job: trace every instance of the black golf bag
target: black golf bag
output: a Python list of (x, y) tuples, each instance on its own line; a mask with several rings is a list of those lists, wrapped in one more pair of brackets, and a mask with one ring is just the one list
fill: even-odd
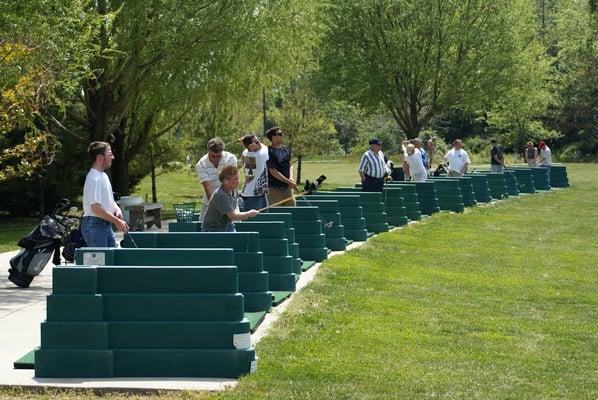
[(61, 261), (60, 256), (60, 249), (63, 244), (68, 241), (73, 232), (78, 231), (78, 227), (79, 219), (65, 216), (63, 212), (70, 207), (70, 202), (65, 199), (61, 199), (57, 204), (51, 214), (44, 216), (39, 225), (34, 228), (32, 232), (19, 240), (18, 245), (23, 248), (19, 253), (10, 260), (9, 280), (18, 286), (24, 288), (29, 287), (34, 277), (40, 274), (52, 256), (54, 265), (59, 265)]

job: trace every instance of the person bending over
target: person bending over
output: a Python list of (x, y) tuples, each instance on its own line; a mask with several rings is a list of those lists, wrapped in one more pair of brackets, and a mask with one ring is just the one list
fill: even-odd
[(236, 211), (236, 202), (235, 191), (238, 185), (238, 172), (237, 167), (228, 165), (222, 168), (219, 174), (220, 186), (212, 195), (209, 201), (202, 225), (202, 232), (236, 232), (233, 220), (245, 220), (258, 214), (257, 210), (253, 209), (243, 212)]
[(111, 184), (108, 176), (104, 171), (110, 168), (114, 158), (109, 143), (94, 140), (88, 147), (88, 154), (92, 164), (86, 178), (83, 190), (83, 217), (81, 221), (81, 232), (88, 247), (116, 247), (116, 242), (111, 223), (115, 225), (118, 230), (127, 233), (129, 228), (123, 218), (121, 210), (115, 202)]

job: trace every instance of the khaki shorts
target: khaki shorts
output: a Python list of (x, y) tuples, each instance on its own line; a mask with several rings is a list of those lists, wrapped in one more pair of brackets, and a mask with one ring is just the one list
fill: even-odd
[(267, 197), (269, 205), (273, 205), (283, 200), (288, 199), (288, 200), (284, 202), (276, 205), (281, 206), (295, 206), (296, 202), (292, 191), (290, 187), (284, 189), (280, 189), (272, 187), (269, 187)]

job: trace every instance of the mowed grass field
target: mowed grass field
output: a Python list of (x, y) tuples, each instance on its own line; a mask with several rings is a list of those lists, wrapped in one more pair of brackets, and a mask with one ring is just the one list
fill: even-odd
[[(152, 395), (112, 394), (101, 396), (106, 399), (143, 398), (169, 399), (598, 399), (598, 186), (598, 165), (569, 165), (571, 188), (518, 197), (485, 206), (471, 207), (462, 214), (441, 213), (405, 228), (379, 235), (360, 248), (324, 262), (315, 280), (294, 298), (293, 302), (256, 348), (259, 359), (257, 372), (241, 379), (237, 387), (224, 393), (183, 392)], [(346, 185), (356, 180), (354, 164), (308, 163), (303, 176), (312, 179), (323, 173), (329, 176), (327, 187)], [(92, 394), (76, 392), (31, 393), (5, 389), (0, 392), (0, 398), (33, 398), (66, 399), (94, 398)]]

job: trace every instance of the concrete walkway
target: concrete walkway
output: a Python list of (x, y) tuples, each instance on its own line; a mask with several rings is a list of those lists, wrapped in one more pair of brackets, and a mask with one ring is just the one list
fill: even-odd
[[(53, 264), (49, 263), (40, 275), (33, 280), (30, 288), (24, 289), (17, 287), (8, 280), (9, 261), (18, 251), (0, 254), (0, 386), (37, 387), (48, 387), (92, 390), (99, 392), (123, 391), (130, 392), (148, 392), (162, 390), (191, 390), (218, 391), (235, 386), (238, 381), (234, 379), (194, 378), (150, 378), (74, 379), (63, 379), (35, 378), (33, 369), (14, 369), (12, 363), (40, 345), (40, 325), (46, 316), (46, 296), (51, 293)], [(267, 334), (272, 325), (286, 309), (296, 296), (291, 296), (291, 298), (272, 309), (260, 326), (252, 336), (252, 343), (256, 343)], [(318, 263), (301, 275), (297, 285), (297, 291), (302, 290), (315, 276), (321, 264)], [(347, 250), (361, 246), (364, 242), (351, 244)], [(333, 252), (330, 256), (340, 255), (345, 252)], [(117, 235), (117, 241), (122, 240), (122, 235)], [(168, 221), (163, 226), (167, 229)]]

